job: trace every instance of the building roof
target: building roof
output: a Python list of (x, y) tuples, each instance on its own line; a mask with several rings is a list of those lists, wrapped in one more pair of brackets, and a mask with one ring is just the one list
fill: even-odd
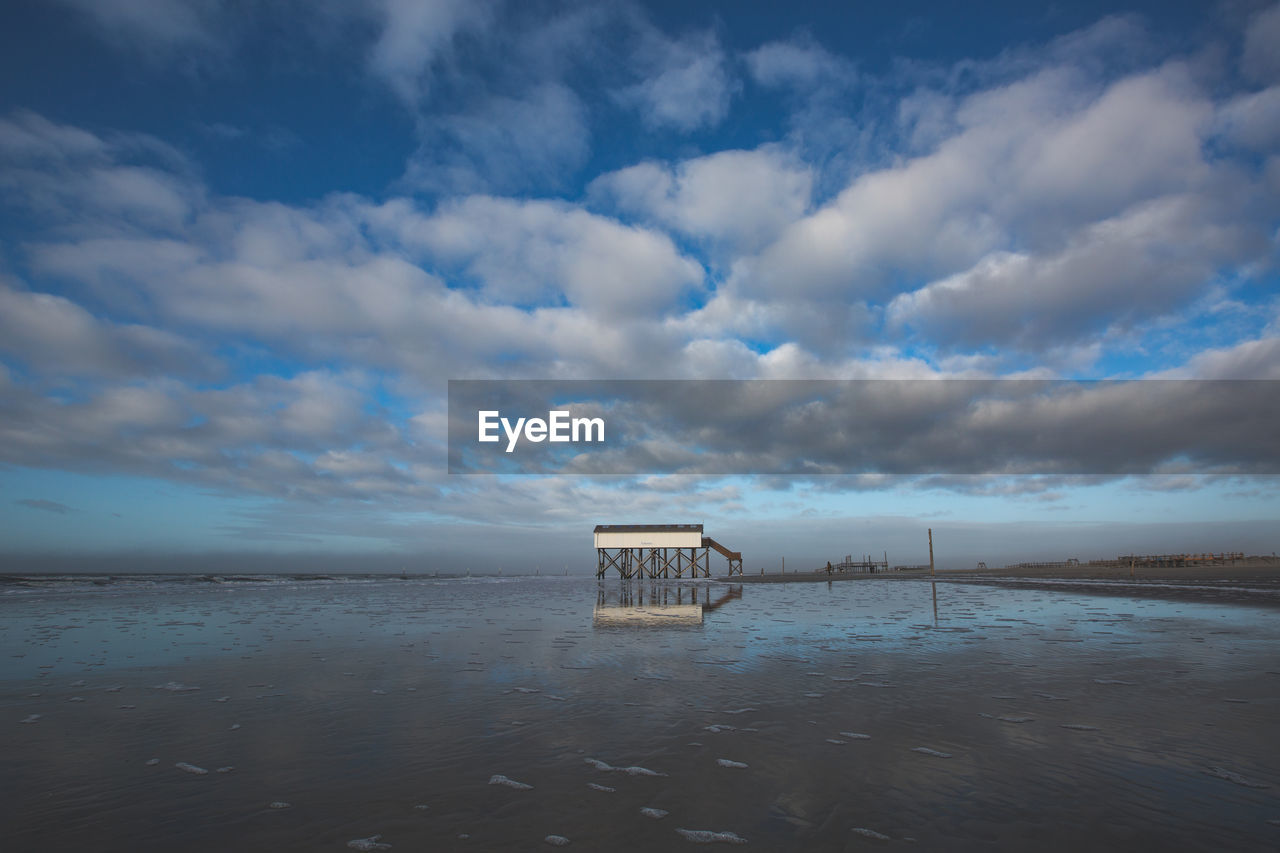
[(600, 524), (595, 526), (594, 533), (608, 532), (612, 533), (645, 532), (692, 532), (703, 533), (703, 524)]

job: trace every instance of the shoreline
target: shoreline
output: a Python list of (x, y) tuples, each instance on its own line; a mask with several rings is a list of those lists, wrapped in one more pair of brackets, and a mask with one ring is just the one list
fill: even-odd
[(1087, 566), (953, 570), (942, 570), (933, 575), (921, 570), (880, 573), (837, 573), (829, 576), (824, 572), (748, 575), (717, 578), (728, 583), (813, 583), (861, 580), (930, 581), (952, 585), (974, 585), (1128, 597), (1171, 599), (1205, 603), (1241, 604), (1280, 608), (1280, 560), (1254, 559), (1231, 565), (1135, 569), (1131, 577), (1129, 567)]

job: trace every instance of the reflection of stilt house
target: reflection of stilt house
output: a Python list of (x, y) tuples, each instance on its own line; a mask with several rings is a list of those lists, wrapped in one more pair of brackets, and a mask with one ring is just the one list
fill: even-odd
[(596, 525), (594, 532), (594, 543), (597, 554), (597, 577), (602, 579), (610, 568), (617, 569), (622, 578), (648, 577), (657, 578), (710, 577), (709, 550), (713, 548), (728, 559), (730, 575), (742, 573), (742, 556), (740, 552), (730, 551), (715, 540), (703, 535), (703, 524), (645, 524), (641, 525)]
[(716, 610), (728, 603), (742, 597), (742, 585), (721, 585), (665, 583), (649, 584), (638, 582), (616, 585), (600, 584), (593, 620), (596, 625), (659, 627), (693, 625), (702, 625), (704, 613)]

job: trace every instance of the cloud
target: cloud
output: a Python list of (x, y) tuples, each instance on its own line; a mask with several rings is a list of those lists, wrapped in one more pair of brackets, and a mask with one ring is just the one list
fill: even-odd
[(1261, 91), (1237, 96), (1223, 103), (1217, 113), (1217, 129), (1223, 138), (1233, 144), (1257, 151), (1274, 151), (1280, 144), (1280, 84)]
[(371, 72), (384, 80), (401, 99), (413, 106), (423, 95), (427, 87), (426, 74), (458, 34), (488, 23), (494, 13), (493, 4), (484, 0), (381, 0), (375, 4), (381, 19), (381, 30), (370, 54), (369, 65)]
[(169, 53), (181, 50), (210, 51), (220, 47), (219, 31), (226, 23), (224, 4), (216, 0), (58, 0), (90, 20), (105, 38), (126, 47)]
[[(1117, 475), (1194, 472), (1254, 474), (1280, 471), (1280, 459), (1271, 436), (1273, 419), (1280, 415), (1280, 384), (1275, 382), (1151, 381), (1079, 383), (1018, 380), (755, 381), (520, 383), (454, 383), (450, 388), (450, 470), (501, 472), (636, 475), (658, 474), (919, 475)], [(607, 425), (603, 445), (577, 446), (525, 443), (512, 448), (475, 442), (475, 412), (484, 408), (522, 414), (549, 411), (561, 404), (575, 416), (602, 417)], [(1178, 418), (1153, 417), (1152, 413), (1178, 412)]]
[(1245, 35), (1241, 63), (1243, 72), (1251, 79), (1265, 83), (1280, 82), (1280, 57), (1277, 57), (1276, 45), (1280, 42), (1280, 4), (1276, 4), (1252, 17)]
[[(344, 528), (403, 543), (397, 512), (474, 520), (503, 516), (546, 526), (607, 511), (627, 516), (751, 506), (765, 481), (746, 481), (736, 496), (713, 491), (718, 473), (761, 451), (749, 410), (740, 435), (717, 435), (700, 454), (696, 418), (634, 445), (634, 457), (703, 472), (677, 487), (565, 478), (500, 486), (443, 476), (443, 381), (463, 377), (913, 377), (1135, 373), (1235, 377), (1275, 376), (1274, 330), (1258, 317), (1270, 294), (1280, 168), (1272, 84), (1258, 34), (1246, 36), (1239, 59), (1250, 83), (1198, 53), (1184, 62), (1134, 18), (1113, 18), (1050, 43), (1013, 48), (988, 61), (898, 62), (882, 77), (803, 35), (736, 54), (718, 31), (664, 33), (634, 5), (490, 5), (379, 3), (355, 11), (345, 5), (216, 4), (155, 6), (157, 21), (136, 21), (141, 4), (102, 4), (78, 13), (111, 39), (165, 57), (255, 55), (258, 24), (292, 22), (306, 31), (279, 41), (304, 68), (318, 56), (396, 95), (411, 120), (398, 129), (417, 147), (401, 181), (381, 193), (324, 195), (290, 203), (227, 197), (190, 157), (152, 136), (81, 129), (21, 111), (0, 118), (0, 201), (6, 214), (6, 276), (0, 289), (0, 445), (6, 462), (81, 471), (119, 471), (278, 500), (279, 520), (312, 537), (337, 515), (322, 506), (376, 506), (387, 518), (352, 520)], [(1077, 415), (1021, 401), (1006, 412), (942, 408), (938, 423), (991, 440), (962, 458), (988, 462), (1026, 450), (1056, 417), (1097, 441), (1086, 420), (1133, 408), (1089, 395)], [(800, 438), (779, 457), (811, 461), (797, 481), (844, 463), (849, 448), (893, 452), (901, 423), (834, 425), (815, 410), (797, 421)], [(1080, 485), (1064, 472), (1055, 484), (864, 478), (814, 482), (848, 490), (939, 488), (1000, 498), (1066, 493)], [(937, 451), (946, 437), (900, 448), (902, 465)], [(1123, 446), (1141, 471), (1161, 449)], [(1224, 300), (1248, 305), (1228, 318), (1210, 312)], [(233, 124), (204, 131), (248, 140)], [(245, 522), (264, 536), (267, 514)], [(1265, 36), (1270, 10), (1252, 23)]]
[(509, 191), (559, 185), (583, 164), (590, 152), (591, 136), (583, 103), (572, 90), (558, 82), (540, 83), (517, 96), (491, 96), (465, 111), (436, 118), (427, 124), (422, 144), (409, 162), (403, 182), (412, 187), (451, 193), (500, 190)]
[(735, 252), (750, 251), (763, 247), (785, 227), (806, 214), (813, 180), (811, 171), (774, 147), (751, 151), (729, 150), (681, 162), (671, 167), (648, 161), (597, 178), (590, 187), (590, 195), (611, 201), (617, 209), (668, 226), (686, 234), (725, 246)]
[(769, 42), (747, 53), (745, 57), (748, 68), (755, 82), (768, 87), (782, 87), (811, 92), (818, 87), (834, 85), (847, 86), (857, 80), (857, 74), (853, 63), (826, 50), (809, 35), (805, 34), (791, 40)]
[(64, 515), (75, 510), (71, 507), (61, 503), (54, 501), (42, 499), (23, 499), (13, 502), (17, 505), (24, 506), (28, 508), (52, 513), (60, 515)]
[(1161, 377), (1176, 378), (1188, 377), (1229, 380), (1280, 379), (1280, 336), (1274, 335), (1241, 342), (1229, 347), (1205, 350), (1196, 354), (1180, 369), (1161, 373)]
[(555, 305), (562, 299), (604, 319), (663, 313), (675, 307), (682, 294), (699, 285), (703, 274), (699, 264), (682, 256), (668, 237), (652, 231), (624, 225), (561, 203), (507, 200), (475, 195), (405, 227), (401, 237), (409, 245), (423, 249), (440, 264), (457, 264), (479, 285), (486, 301), (524, 306)]
[(618, 100), (637, 109), (643, 122), (650, 128), (689, 132), (718, 125), (728, 114), (732, 98), (740, 89), (740, 84), (732, 73), (726, 56), (715, 33), (710, 31), (680, 39), (670, 39), (652, 30), (643, 42), (633, 61), (642, 70), (643, 80), (615, 91)]
[(0, 171), (0, 187), (6, 190), (5, 206), (17, 207), (55, 229), (69, 221), (81, 221), (90, 216), (118, 231), (129, 229), (175, 230), (203, 203), (203, 187), (193, 178), (191, 165), (176, 149), (153, 137), (140, 134), (95, 135), (74, 127), (56, 124), (27, 110), (0, 119), (0, 153), (6, 164)]
[(212, 375), (216, 369), (213, 359), (193, 341), (166, 330), (137, 324), (122, 324), (98, 319), (79, 305), (62, 296), (19, 290), (0, 281), (0, 349), (45, 376), (116, 377), (155, 375)]
[(1131, 326), (1139, 320), (1164, 314), (1188, 302), (1213, 275), (1217, 266), (1265, 248), (1246, 228), (1217, 223), (1200, 198), (1166, 197), (1086, 228), (1064, 249), (1042, 255), (1006, 252), (991, 253), (970, 269), (893, 298), (885, 313), (891, 328), (911, 330), (942, 347), (978, 348), (990, 344), (1036, 350), (1095, 334), (1110, 325)]
[[(359, 374), (309, 371), (290, 377), (260, 376), (246, 382), (218, 388), (201, 388), (166, 379), (105, 387), (68, 399), (56, 400), (15, 384), (0, 388), (0, 407), (6, 414), (0, 429), (0, 460), (24, 466), (128, 473), (202, 485), (240, 493), (313, 500), (421, 497), (431, 491), (422, 478), (409, 472), (419, 470), (428, 479), (423, 457), (372, 406), (370, 381)], [(388, 463), (377, 470), (340, 462), (364, 454), (377, 454)]]

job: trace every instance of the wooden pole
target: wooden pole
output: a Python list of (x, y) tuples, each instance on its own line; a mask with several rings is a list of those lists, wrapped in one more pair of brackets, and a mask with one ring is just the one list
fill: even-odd
[(930, 565), (931, 578), (935, 574), (934, 565), (934, 557), (931, 527), (928, 531)]

